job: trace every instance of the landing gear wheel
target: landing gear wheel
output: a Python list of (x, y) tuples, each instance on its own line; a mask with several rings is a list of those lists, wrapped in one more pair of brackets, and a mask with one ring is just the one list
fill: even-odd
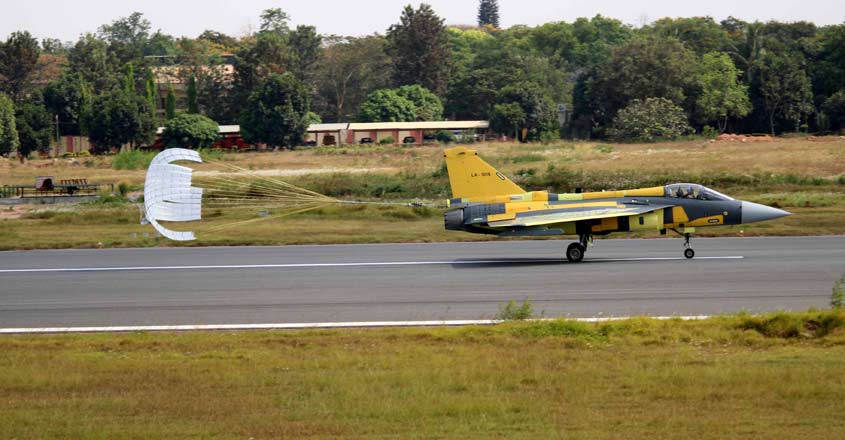
[(567, 249), (566, 256), (568, 261), (575, 263), (582, 261), (586, 251), (586, 247), (579, 243), (571, 243)]
[(694, 250), (692, 248), (688, 248), (684, 250), (684, 255), (687, 259), (691, 259), (694, 258), (695, 254)]

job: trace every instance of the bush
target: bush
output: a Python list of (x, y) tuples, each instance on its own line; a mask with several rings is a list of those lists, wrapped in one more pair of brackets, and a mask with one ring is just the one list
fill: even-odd
[(707, 139), (715, 139), (717, 138), (719, 134), (718, 130), (708, 125), (709, 126), (704, 126), (702, 130), (702, 136)]
[(453, 143), (457, 140), (455, 136), (452, 132), (445, 130), (441, 130), (436, 133), (435, 137), (438, 142), (445, 143)]
[(196, 114), (180, 114), (169, 120), (166, 121), (162, 135), (162, 142), (168, 148), (194, 148), (209, 147), (214, 144), (219, 137), (219, 127), (217, 123), (210, 119), (202, 115)]
[(841, 309), (845, 308), (845, 274), (843, 277), (836, 281), (832, 290), (831, 303), (831, 307), (835, 309)]
[(395, 139), (391, 136), (387, 136), (389, 137), (384, 138), (379, 141), (379, 144), (393, 144), (395, 143)]
[(533, 314), (533, 307), (530, 301), (526, 299), (520, 306), (515, 301), (511, 300), (504, 306), (500, 305), (498, 315), (497, 313), (497, 318), (501, 320), (524, 320), (532, 318)]
[(552, 143), (556, 142), (560, 140), (560, 133), (550, 130), (545, 130), (540, 135), (540, 142), (544, 145), (548, 145)]
[(634, 100), (626, 107), (619, 111), (613, 121), (613, 125), (608, 131), (610, 136), (617, 139), (649, 142), (657, 140), (671, 140), (693, 132), (689, 125), (687, 117), (682, 108), (665, 98), (648, 98), (644, 100)]

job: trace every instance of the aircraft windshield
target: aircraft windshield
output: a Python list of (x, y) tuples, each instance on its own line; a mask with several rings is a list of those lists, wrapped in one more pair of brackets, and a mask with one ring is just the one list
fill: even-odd
[(665, 186), (666, 197), (677, 198), (683, 198), (714, 201), (725, 201), (734, 200), (734, 199), (717, 191), (708, 188), (701, 185), (695, 184), (679, 183)]

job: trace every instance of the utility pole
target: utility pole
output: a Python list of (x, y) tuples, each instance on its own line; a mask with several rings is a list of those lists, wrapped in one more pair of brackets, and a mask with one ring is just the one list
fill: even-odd
[(56, 114), (54, 120), (55, 120), (56, 132), (56, 145), (55, 156), (58, 156), (61, 148), (61, 140), (60, 131), (59, 120), (59, 116), (60, 115)]

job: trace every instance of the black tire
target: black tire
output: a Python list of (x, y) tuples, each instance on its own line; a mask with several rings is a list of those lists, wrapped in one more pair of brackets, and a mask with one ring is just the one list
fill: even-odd
[(584, 246), (579, 243), (571, 243), (568, 247), (566, 253), (567, 260), (570, 262), (575, 263), (579, 262), (583, 260), (586, 249)]
[(691, 259), (694, 258), (695, 254), (694, 250), (692, 248), (688, 248), (684, 250), (684, 255), (687, 259)]

